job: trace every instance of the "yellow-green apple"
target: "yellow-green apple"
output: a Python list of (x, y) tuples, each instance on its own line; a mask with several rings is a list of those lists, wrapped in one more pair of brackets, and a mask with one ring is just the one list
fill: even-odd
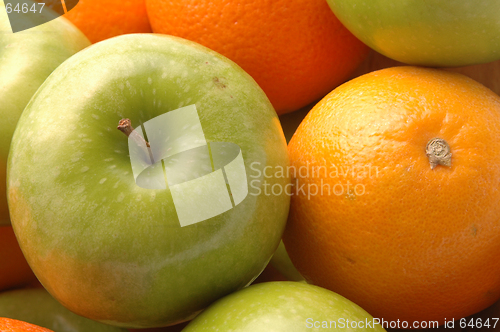
[(462, 66), (489, 62), (500, 59), (500, 3), (496, 0), (457, 0), (453, 1), (443, 0), (424, 1), (416, 0), (395, 1), (391, 0), (327, 0), (330, 7), (341, 22), (359, 39), (376, 51), (398, 61), (409, 64), (439, 67)]
[[(72, 57), (55, 70), (39, 89), (21, 116), (13, 138), (8, 163), (8, 202), (13, 226), (27, 260), (42, 284), (57, 300), (76, 313), (95, 320), (130, 328), (160, 327), (188, 320), (214, 301), (251, 283), (265, 267), (279, 243), (286, 222), (290, 198), (282, 189), (291, 182), (287, 175), (264, 177), (264, 169), (286, 168), (289, 164), (286, 143), (277, 115), (265, 94), (250, 76), (228, 59), (193, 42), (165, 35), (134, 34), (117, 37), (95, 44)], [(264, 186), (275, 189), (269, 195), (258, 189)], [(117, 123), (129, 137), (117, 130)]]

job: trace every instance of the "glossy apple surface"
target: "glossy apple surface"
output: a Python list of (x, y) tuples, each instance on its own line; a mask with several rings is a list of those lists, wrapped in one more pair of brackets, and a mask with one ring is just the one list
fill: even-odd
[(4, 317), (23, 321), (53, 330), (55, 332), (126, 332), (126, 330), (87, 319), (71, 312), (54, 299), (47, 291), (41, 288), (34, 289), (21, 289), (0, 293), (0, 317)]
[(376, 51), (391, 58), (408, 64), (440, 67), (449, 66), (463, 66), (488, 62), (500, 59), (500, 3), (496, 0), (457, 0), (453, 1), (445, 0), (435, 0), (431, 1), (413, 0), (398, 1), (388, 0), (327, 0), (332, 10), (342, 23), (359, 39)]
[[(278, 118), (265, 94), (250, 76), (228, 59), (195, 43), (164, 35), (139, 34), (121, 36), (95, 44), (66, 61), (44, 83), (23, 113), (13, 138), (8, 164), (8, 200), (13, 226), (27, 260), (42, 284), (57, 299), (72, 311), (89, 318), (125, 327), (159, 327), (188, 320), (215, 300), (249, 284), (265, 267), (279, 243), (288, 214), (289, 196), (285, 194), (259, 195), (255, 187), (266, 184), (282, 188), (291, 181), (286, 177), (264, 178), (263, 169), (289, 166), (286, 143)], [(133, 124), (143, 123), (167, 112), (195, 104), (206, 140), (210, 142), (231, 142), (241, 147), (248, 184), (254, 180), (245, 199), (235, 207), (210, 219), (180, 228), (170, 189), (143, 189), (134, 182), (127, 137), (115, 128), (121, 118), (129, 118)], [(202, 188), (188, 184), (185, 188), (186, 202)], [(194, 211), (203, 201), (192, 201)]]
[(354, 303), (335, 293), (320, 287), (298, 282), (272, 282), (256, 284), (229, 295), (213, 304), (187, 325), (183, 332), (220, 331), (254, 332), (259, 331), (288, 332), (300, 332), (330, 330), (342, 330), (385, 331), (379, 324), (373, 324), (373, 317)]
[[(2, 0), (0, 0), (0, 116), (1, 120), (0, 141), (0, 225), (10, 225), (6, 195), (6, 165), (11, 139), (18, 120), (26, 105), (38, 88), (55, 68), (72, 55), (90, 45), (89, 41), (77, 28), (64, 18), (59, 18), (39, 26), (17, 33), (12, 33), (8, 17)], [(26, 3), (32, 3), (27, 0)]]

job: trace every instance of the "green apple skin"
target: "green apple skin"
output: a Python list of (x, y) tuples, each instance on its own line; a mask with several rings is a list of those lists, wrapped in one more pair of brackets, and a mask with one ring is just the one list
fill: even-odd
[[(21, 116), (13, 138), (8, 161), (8, 199), (13, 228), (28, 262), (44, 287), (65, 306), (77, 314), (106, 323), (129, 328), (157, 327), (171, 325), (191, 319), (201, 310), (217, 299), (250, 284), (266, 266), (279, 243), (286, 222), (290, 198), (284, 191), (279, 195), (260, 194), (253, 187), (263, 183), (284, 188), (291, 181), (287, 176), (262, 179), (264, 167), (287, 167), (289, 162), (285, 139), (277, 116), (265, 94), (250, 76), (228, 59), (193, 42), (165, 35), (133, 34), (109, 39), (83, 50), (58, 67), (39, 89)], [(192, 104), (196, 105), (207, 142), (233, 142), (241, 148), (250, 186), (248, 196), (236, 207), (211, 219), (185, 227), (180, 227), (169, 189), (143, 189), (135, 184), (128, 152), (128, 138), (115, 128), (121, 118), (129, 118), (133, 125), (145, 122), (168, 111)], [(259, 176), (262, 181), (250, 185)]]
[[(256, 284), (222, 298), (213, 304), (187, 325), (183, 332), (220, 331), (254, 332), (259, 331), (288, 332), (302, 332), (332, 330), (344, 330), (385, 331), (380, 324), (373, 324), (373, 317), (360, 307), (347, 299), (335, 293), (320, 287), (299, 282), (286, 281), (284, 282), (272, 282)], [(359, 324), (358, 328), (353, 328), (352, 322)], [(333, 324), (330, 330), (330, 322), (336, 322), (336, 329)], [(371, 326), (365, 325), (368, 320)]]
[(32, 288), (30, 289), (19, 289), (0, 293), (0, 317), (4, 317), (23, 321), (53, 330), (55, 332), (126, 332), (126, 330), (94, 321), (77, 315), (68, 310), (57, 301), (43, 288)]
[[(0, 132), (0, 226), (10, 225), (6, 193), (6, 165), (11, 139), (19, 117), (33, 95), (53, 70), (69, 57), (91, 44), (88, 40), (73, 24), (61, 17), (30, 29), (16, 33), (12, 33), (3, 0), (0, 0), (0, 116), (2, 120), (2, 128)], [(32, 4), (29, 0), (25, 3)]]
[(327, 0), (330, 7), (341, 22), (359, 39), (376, 51), (392, 59), (409, 64), (439, 67), (462, 66), (489, 62), (500, 59), (500, 2), (496, 0), (457, 0), (453, 1), (445, 0), (435, 0), (431, 1), (413, 0), (398, 1), (388, 0)]

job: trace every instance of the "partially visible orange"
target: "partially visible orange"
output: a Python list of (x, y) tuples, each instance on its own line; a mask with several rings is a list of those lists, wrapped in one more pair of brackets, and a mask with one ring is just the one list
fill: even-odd
[[(361, 306), (375, 317), (397, 321), (450, 320), (468, 316), (487, 307), (500, 299), (500, 97), (482, 85), (462, 75), (441, 70), (412, 67), (395, 67), (370, 73), (349, 81), (329, 94), (310, 111), (289, 143), (290, 159), (298, 181), (293, 193), (289, 218), (283, 239), (290, 258), (307, 281), (339, 293)], [(438, 165), (432, 170), (426, 151), (427, 142), (435, 138), (445, 139), (451, 150), (451, 166)]]
[(4, 226), (0, 228), (0, 291), (12, 288), (24, 286), (37, 280), (24, 257), (11, 226)]
[(35, 325), (27, 323), (22, 321), (6, 318), (4, 318), (0, 317), (0, 331), (3, 332), (54, 332), (54, 331)]
[(195, 41), (224, 55), (238, 64), (253, 77), (262, 88), (279, 114), (294, 111), (321, 98), (338, 85), (344, 82), (368, 53), (368, 48), (351, 34), (333, 14), (324, 0), (188, 0), (179, 1), (165, 0), (147, 0), (146, 5), (152, 28), (154, 32), (174, 35)]
[[(145, 33), (152, 32), (147, 15), (144, 0), (79, 0), (78, 4), (71, 10), (66, 13), (64, 17), (69, 20), (81, 30), (93, 44), (94, 43), (113, 37), (124, 34), (137, 33)], [(36, 1), (43, 2), (41, 0)]]

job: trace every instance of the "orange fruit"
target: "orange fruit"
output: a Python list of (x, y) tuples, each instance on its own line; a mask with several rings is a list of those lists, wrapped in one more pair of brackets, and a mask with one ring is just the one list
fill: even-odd
[(0, 317), (0, 331), (3, 332), (54, 332), (54, 331), (35, 325), (27, 323), (22, 321), (6, 318), (4, 318)]
[[(412, 67), (395, 67), (370, 73), (347, 82), (330, 93), (309, 112), (290, 141), (291, 175), (296, 177), (289, 218), (283, 239), (291, 260), (306, 280), (341, 294), (367, 310), (371, 315), (389, 320), (436, 320), (441, 323), (470, 315), (487, 307), (500, 298), (500, 103), (500, 97), (479, 83), (462, 75), (441, 70)], [(434, 156), (449, 157), (443, 142), (436, 141), (431, 144), (430, 157), (426, 154), (427, 143), (438, 137), (449, 145), (451, 156), (450, 164), (444, 157), (432, 170), (430, 163)]]
[[(124, 34), (137, 33), (147, 33), (152, 32), (147, 15), (144, 0), (79, 0), (78, 4), (72, 9), (67, 12), (64, 17), (69, 20), (81, 30), (93, 44), (94, 43), (113, 37)], [(45, 2), (47, 1), (36, 0), (40, 2)], [(59, 0), (48, 0), (57, 2)]]
[(276, 0), (188, 0), (182, 1), (160, 0), (147, 0), (146, 5), (150, 21), (154, 32), (179, 36), (202, 44), (233, 60), (252, 76), (264, 91), (279, 114), (296, 110), (321, 98), (335, 87), (345, 81), (368, 53), (368, 48), (352, 35), (333, 14), (324, 0), (298, 0), (294, 1)]
[(31, 269), (25, 259), (16, 239), (15, 235), (11, 226), (4, 226), (0, 228), (0, 291), (12, 288), (23, 286), (35, 281), (36, 279)]

